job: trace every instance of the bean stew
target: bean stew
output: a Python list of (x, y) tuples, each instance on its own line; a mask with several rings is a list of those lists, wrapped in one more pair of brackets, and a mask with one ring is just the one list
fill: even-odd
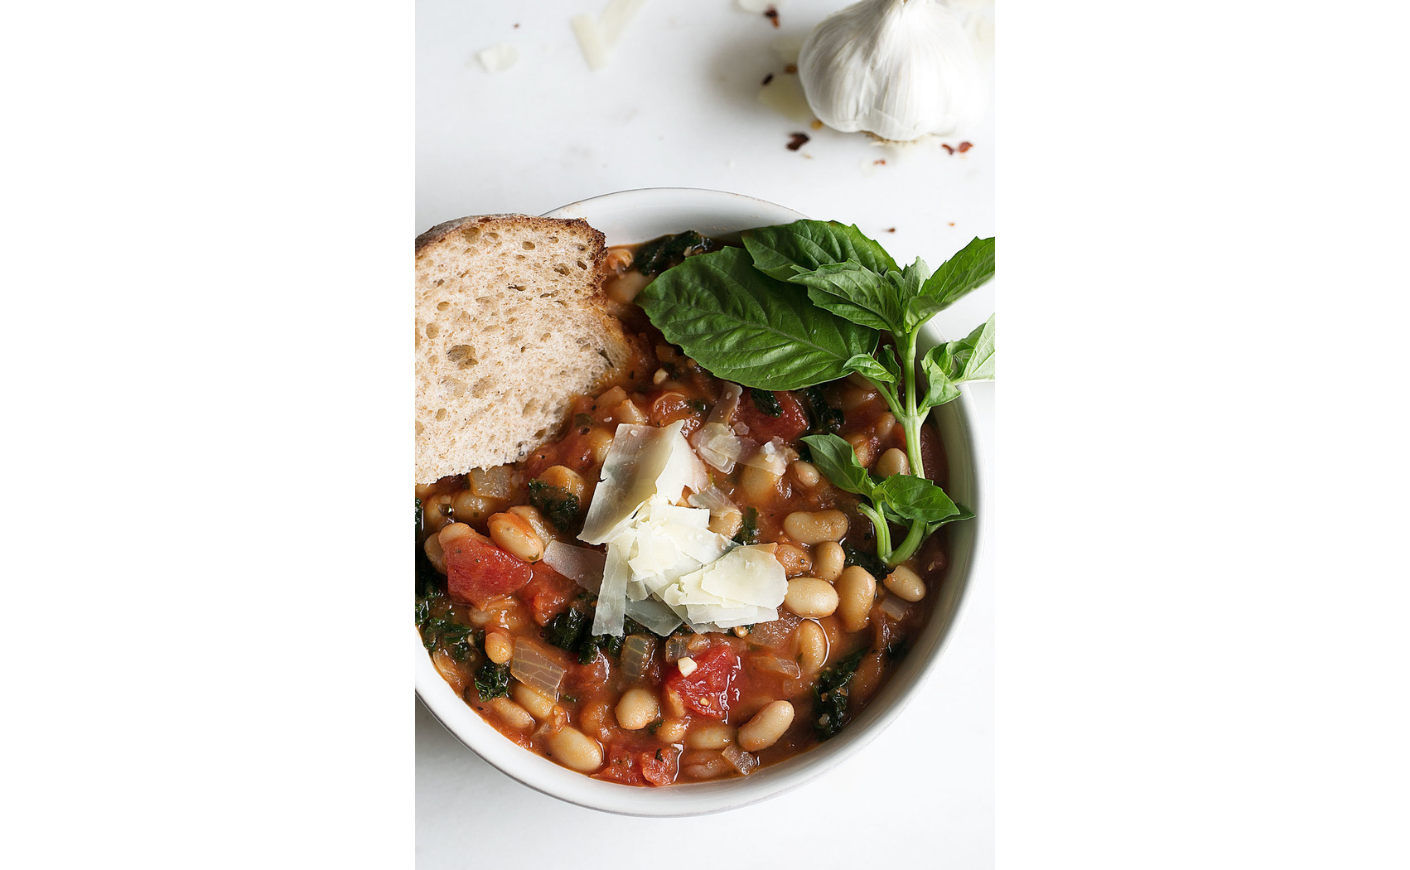
[[(575, 402), (564, 434), (511, 465), (476, 470), (417, 487), (416, 616), (420, 634), (438, 672), (482, 718), (507, 738), (574, 771), (628, 786), (662, 786), (744, 776), (809, 749), (843, 730), (884, 684), (930, 616), (947, 564), (946, 533), (934, 534), (909, 561), (889, 569), (877, 558), (873, 524), (857, 510), (857, 496), (836, 487), (812, 463), (803, 436), (831, 432), (848, 441), (861, 465), (880, 478), (910, 473), (904, 433), (878, 391), (858, 375), (795, 392), (752, 390), (716, 378), (663, 339), (631, 300), (661, 269), (720, 244), (693, 234), (689, 240), (610, 249), (607, 293), (620, 319), (643, 340), (627, 379)], [(734, 549), (772, 554), (782, 598), (771, 618), (718, 630), (685, 621), (664, 637), (627, 614), (621, 635), (592, 633), (600, 595), (604, 597), (603, 547), (579, 539), (620, 432), (676, 426), (708, 474), (708, 498), (688, 487), (671, 506), (694, 509), (703, 535)], [(944, 450), (931, 423), (920, 431), (924, 475), (943, 487), (947, 473)], [(737, 436), (745, 451), (735, 458), (700, 446), (705, 425)], [(768, 454), (768, 461), (750, 461), (750, 450)]]

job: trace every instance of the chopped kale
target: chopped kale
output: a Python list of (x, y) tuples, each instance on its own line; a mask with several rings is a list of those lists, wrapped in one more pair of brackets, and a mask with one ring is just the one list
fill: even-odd
[(750, 392), (751, 398), (756, 408), (762, 413), (770, 417), (781, 417), (783, 412), (780, 402), (772, 391), (755, 388), (751, 388)]
[(591, 613), (571, 607), (552, 619), (545, 630), (544, 636), (547, 641), (555, 646), (578, 655), (579, 663), (586, 664), (592, 661), (599, 649), (603, 650), (610, 656), (619, 656), (624, 638), (610, 635), (591, 635)]
[(544, 637), (552, 645), (571, 652), (577, 650), (584, 632), (587, 615), (583, 611), (570, 607), (553, 618), (546, 627)]
[(750, 507), (745, 511), (741, 527), (733, 538), (734, 543), (748, 545), (756, 543), (758, 534), (757, 522), (758, 514), (756, 508)]
[(594, 424), (594, 420), (591, 415), (584, 413), (577, 413), (574, 418), (574, 427), (580, 429), (584, 432)]
[(587, 664), (591, 662), (599, 649), (604, 650), (608, 656), (616, 656), (620, 654), (624, 638), (610, 635), (586, 635), (577, 647), (580, 664)]
[(576, 703), (578, 699), (577, 696), (569, 694), (560, 694), (560, 700), (567, 703)]
[(415, 511), (416, 533), (418, 543), (423, 526), (423, 508), (420, 498), (415, 498)]
[(824, 740), (836, 735), (850, 720), (848, 713), (849, 685), (862, 658), (868, 651), (866, 647), (862, 647), (829, 668), (822, 671), (814, 688), (815, 706), (814, 729), (819, 738)]
[(702, 399), (692, 399), (688, 401), (688, 405), (696, 414), (706, 414), (711, 410), (711, 406)]
[(888, 657), (894, 661), (903, 658), (909, 650), (909, 640), (905, 635), (901, 635), (885, 648)]
[(481, 700), (486, 701), (507, 695), (510, 676), (510, 663), (496, 664), (487, 659), (476, 672), (474, 679), (474, 685)]
[(667, 269), (679, 264), (687, 257), (718, 250), (722, 247), (719, 243), (692, 230), (677, 234), (664, 236), (644, 243), (637, 250), (634, 257), (633, 265), (642, 274), (648, 277), (654, 277)]
[(809, 434), (835, 434), (840, 431), (845, 417), (844, 413), (839, 409), (833, 408), (829, 405), (820, 387), (812, 386), (803, 391), (808, 414), (809, 428)]
[(552, 486), (538, 479), (529, 481), (530, 503), (542, 513), (560, 532), (569, 533), (575, 532), (580, 522), (581, 507), (578, 497), (558, 487)]
[(885, 577), (890, 572), (876, 555), (851, 546), (848, 542), (843, 542), (842, 546), (844, 551), (844, 566), (849, 567), (855, 565), (861, 566), (878, 579)]

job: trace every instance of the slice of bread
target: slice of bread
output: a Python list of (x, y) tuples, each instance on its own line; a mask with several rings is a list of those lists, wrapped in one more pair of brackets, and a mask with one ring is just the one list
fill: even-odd
[(444, 476), (517, 461), (562, 426), (573, 395), (593, 392), (621, 375), (633, 355), (633, 342), (605, 306), (605, 237), (582, 220), (563, 220), (517, 215), (489, 215), (463, 218), (434, 227), (416, 239), (416, 482), (430, 483)]

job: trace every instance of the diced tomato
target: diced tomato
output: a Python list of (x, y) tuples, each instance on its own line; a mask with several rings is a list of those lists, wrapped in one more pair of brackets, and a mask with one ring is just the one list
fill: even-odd
[(469, 536), (455, 540), (445, 548), (444, 556), (448, 577), (448, 592), (453, 600), (470, 603), (482, 610), (488, 600), (496, 596), (511, 593), (523, 587), (532, 579), (533, 571), (529, 564), (491, 545)]
[(745, 389), (735, 414), (735, 420), (745, 423), (749, 428), (749, 437), (762, 442), (776, 437), (790, 442), (803, 434), (808, 429), (808, 418), (801, 402), (792, 392), (774, 390), (773, 394), (782, 412), (776, 418), (759, 409), (754, 400), (752, 390)]
[(666, 392), (658, 396), (652, 404), (649, 413), (649, 419), (653, 426), (663, 427), (679, 420), (685, 421), (681, 433), (688, 437), (703, 424), (704, 414), (698, 401), (678, 392)]
[(707, 718), (722, 719), (727, 715), (731, 701), (738, 700), (738, 689), (734, 688), (733, 683), (740, 670), (740, 660), (729, 644), (717, 644), (700, 655), (692, 657), (698, 667), (689, 675), (682, 674), (678, 665), (671, 667), (666, 682), (667, 687), (675, 690), (688, 708)]
[(607, 763), (594, 777), (633, 786), (647, 785), (660, 786), (669, 784), (675, 780), (678, 750), (674, 747), (668, 747), (640, 749), (614, 742), (608, 750)]
[(562, 575), (542, 562), (531, 564), (532, 578), (519, 593), (520, 598), (527, 603), (532, 612), (533, 618), (538, 625), (545, 626), (556, 616), (563, 611), (581, 590), (573, 580)]

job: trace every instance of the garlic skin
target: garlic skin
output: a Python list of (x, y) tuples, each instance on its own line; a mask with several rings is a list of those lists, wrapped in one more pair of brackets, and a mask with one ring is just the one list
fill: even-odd
[(926, 135), (948, 136), (982, 122), (987, 109), (985, 77), (962, 24), (940, 0), (864, 0), (825, 19), (807, 38), (799, 54), (798, 73), (810, 106), (823, 124), (843, 132), (865, 131), (887, 141), (908, 142)]

